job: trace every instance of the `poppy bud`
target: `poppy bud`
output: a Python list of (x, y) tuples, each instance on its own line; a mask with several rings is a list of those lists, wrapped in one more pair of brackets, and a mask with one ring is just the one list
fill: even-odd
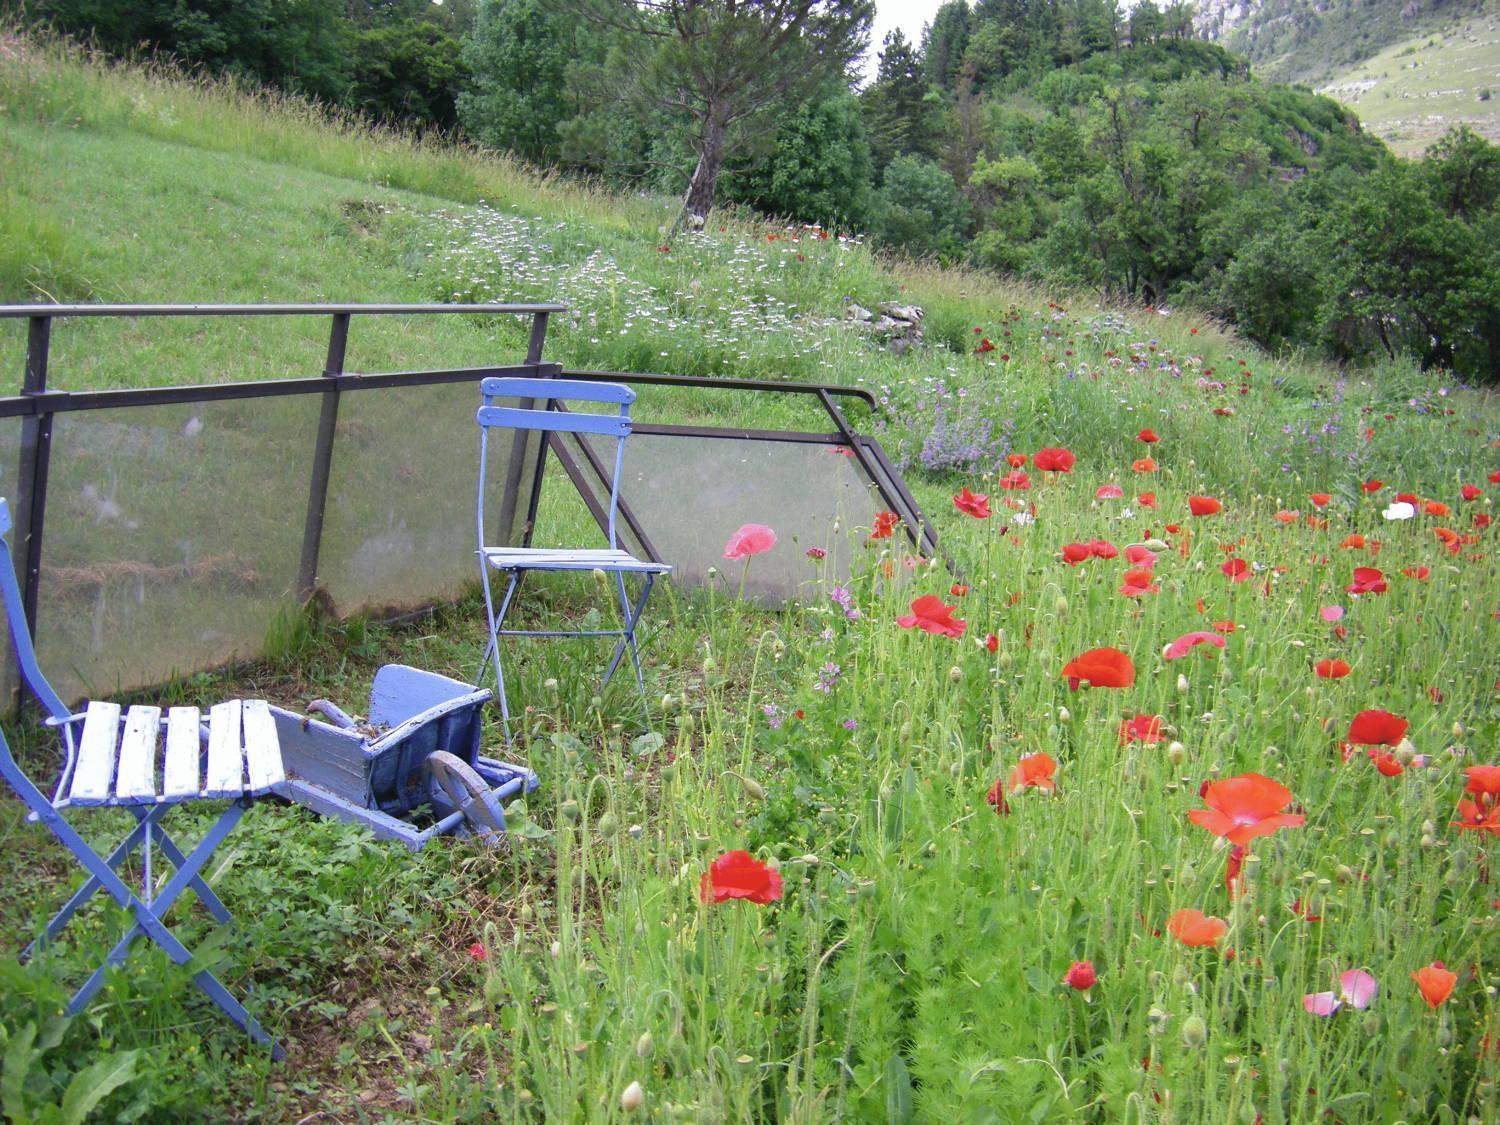
[(745, 793), (755, 800), (764, 800), (766, 796), (766, 791), (762, 785), (753, 779), (731, 772), (731, 776), (737, 777)]
[(1179, 694), (1186, 694), (1189, 690), (1190, 685), (1185, 675), (1179, 673), (1176, 683), (1176, 687)]
[(1180, 766), (1185, 758), (1185, 747), (1180, 741), (1172, 741), (1167, 748), (1167, 755), (1170, 762), (1175, 766)]
[(1431, 848), (1437, 846), (1437, 841), (1434, 835), (1424, 833), (1419, 841), (1422, 848)]
[(962, 678), (963, 673), (961, 668), (955, 665), (951, 667), (948, 675), (951, 682), (959, 682)]
[(717, 577), (719, 572), (716, 566), (709, 566), (706, 571), (706, 576), (711, 579)]
[(1445, 1048), (1450, 1046), (1453, 1040), (1452, 1030), (1445, 1021), (1438, 1027), (1436, 1036), (1439, 1046)]
[(592, 569), (591, 573), (595, 581), (601, 585), (607, 582), (607, 576), (604, 570), (596, 567)]
[(662, 697), (660, 706), (663, 712), (668, 712), (672, 709), (674, 702), (674, 697), (670, 694), (666, 694)]
[(637, 1056), (644, 1059), (650, 1057), (654, 1049), (654, 1038), (650, 1032), (646, 1030), (637, 1040), (635, 1046), (635, 1051)]
[(1409, 739), (1403, 738), (1395, 749), (1394, 755), (1403, 766), (1410, 766), (1416, 756), (1416, 748)]
[(1182, 1026), (1182, 1040), (1185, 1047), (1195, 1050), (1204, 1046), (1207, 1038), (1207, 1029), (1205, 1021), (1198, 1014), (1193, 1014), (1185, 1019)]
[(1339, 864), (1335, 869), (1335, 874), (1338, 880), (1345, 883), (1352, 882), (1356, 877), (1354, 870), (1349, 866), (1345, 864)]
[[(555, 940), (550, 943), (549, 952), (554, 959), (561, 955), (562, 949), (560, 941)], [(553, 1014), (556, 1010), (556, 1005), (551, 1005), (552, 1012), (547, 1012), (548, 1006), (544, 1004), (541, 1009), (548, 1014)]]
[(533, 1101), (534, 1096), (530, 1090), (525, 1088), (519, 1088), (516, 1093), (516, 1097), (519, 1104), (526, 1105)]
[(548, 677), (543, 684), (544, 689), (550, 692), (554, 692), (558, 690), (559, 685), (558, 680), (554, 677)]
[(1067, 598), (1060, 595), (1057, 599), (1055, 608), (1056, 612), (1059, 617), (1066, 615), (1069, 608)]
[(1067, 724), (1071, 722), (1071, 713), (1067, 707), (1059, 707), (1057, 714), (1058, 721), (1063, 724)]
[(1362, 1026), (1365, 1033), (1370, 1036), (1378, 1035), (1381, 1025), (1381, 1018), (1379, 1012), (1372, 1008), (1367, 1010), (1362, 1021)]
[(714, 657), (710, 654), (704, 657), (702, 666), (704, 673), (710, 673), (716, 670), (718, 666)]
[(1097, 983), (1097, 974), (1091, 961), (1079, 961), (1073, 963), (1063, 979), (1063, 983), (1076, 990), (1087, 992)]
[(1430, 819), (1422, 821), (1421, 832), (1425, 835), (1430, 835), (1435, 834), (1436, 830), (1435, 823)]
[(640, 824), (631, 824), (627, 830), (628, 836), (633, 840), (638, 840), (642, 837), (644, 830)]
[(603, 836), (607, 836), (612, 835), (617, 827), (617, 821), (612, 813), (606, 813), (600, 817), (596, 823), (596, 827), (599, 834)]
[(1185, 964), (1179, 963), (1174, 967), (1173, 974), (1173, 982), (1175, 986), (1180, 987), (1187, 986), (1191, 980), (1191, 971)]
[(1461, 723), (1457, 721), (1455, 721), (1452, 726), (1452, 737), (1457, 739), (1463, 736), (1464, 729)]
[(530, 923), (534, 918), (535, 910), (529, 902), (522, 904), (519, 913), (520, 918), (523, 923)]
[(561, 803), (559, 807), (559, 812), (562, 817), (569, 822), (576, 823), (580, 818), (581, 812), (580, 807), (577, 801), (571, 798)]
[(589, 706), (591, 710), (598, 711), (602, 709), (603, 701), (600, 695), (596, 694), (590, 697)]
[(644, 1103), (644, 1093), (639, 1081), (632, 1081), (620, 1095), (620, 1104), (623, 1111), (632, 1112), (640, 1109)]

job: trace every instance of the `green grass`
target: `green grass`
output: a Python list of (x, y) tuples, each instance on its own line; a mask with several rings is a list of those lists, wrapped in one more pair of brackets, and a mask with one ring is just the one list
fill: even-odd
[(1474, 16), (1394, 44), (1358, 64), (1319, 80), (1317, 89), (1351, 107), (1368, 130), (1380, 137), (1397, 153), (1415, 158), (1452, 127), (1465, 123), (1492, 141), (1500, 140), (1500, 13)]
[[(330, 122), (296, 103), (80, 61), (42, 45), (0, 51), (0, 199), (0, 278), (7, 299), (256, 301), (567, 297), (573, 308), (548, 353), (576, 365), (822, 379), (867, 386), (885, 401), (879, 425), (969, 585), (854, 527), (850, 617), (810, 559), (800, 604), (769, 614), (733, 600), (738, 573), (653, 602), (646, 646), (656, 739), (641, 739), (628, 689), (594, 697), (600, 649), (563, 642), (516, 647), (510, 664), (539, 791), (512, 814), (515, 845), (502, 853), (445, 840), (416, 856), (298, 808), (258, 806), (221, 852), (210, 879), (238, 918), (202, 955), (292, 1049), (282, 1066), (249, 1047), (159, 954), (136, 955), (80, 1019), (57, 1020), (66, 991), (122, 930), (114, 911), (86, 911), (68, 941), (26, 970), (0, 958), (0, 1112), (39, 1119), (94, 1082), (100, 1119), (607, 1120), (635, 1081), (650, 1119), (1288, 1121), (1491, 1120), (1500, 1114), (1495, 889), (1481, 834), (1451, 828), (1467, 765), (1497, 762), (1495, 531), (1471, 520), (1492, 511), (1500, 425), (1493, 399), (1401, 364), (1355, 373), (1258, 353), (1187, 309), (1160, 315), (875, 256), (839, 240), (729, 221), (660, 249), (672, 204), (545, 182), (507, 163)], [(108, 427), (59, 434), (54, 497), (75, 497), (48, 538), (49, 560), (89, 542), (167, 567), (183, 549), (155, 529), (180, 519), (278, 559), (295, 547), (284, 497), (300, 494), (296, 428), (251, 412), (211, 420), (234, 440), (220, 459), (183, 453), (181, 413), (158, 416), (142, 453)], [(233, 691), (300, 707), (320, 696), (359, 709), (375, 669), (391, 659), (466, 677), (478, 666), (484, 629), (473, 595), (402, 627), (276, 615), (259, 661), (229, 673), (199, 672), (142, 698), (204, 701)], [(309, 375), (322, 364), (323, 323), (76, 322), (56, 330), (55, 385), (76, 388)], [(1188, 819), (1202, 782), (1256, 769), (1288, 785), (1306, 822), (1253, 842), (1238, 898), (1227, 893), (1227, 851)], [(522, 346), (510, 324), (368, 318), (356, 323), (349, 366), (360, 370), (490, 362)], [(18, 945), (75, 880), (66, 856), (6, 798), (0, 824), (16, 894), (0, 895), (0, 936)], [(1337, 743), (1366, 708), (1402, 713), (1428, 766), (1386, 778), (1362, 751), (1343, 763)], [(702, 904), (698, 883), (715, 856), (740, 847), (779, 865), (785, 891), (774, 904)], [(896, 357), (836, 323), (846, 298), (921, 303), (930, 346)], [(741, 395), (651, 397), (652, 417), (808, 426), (807, 414)], [(1103, 538), (1122, 548), (1161, 537), (1156, 593), (1121, 595), (1122, 558), (1064, 566), (1061, 546)], [(1076, 471), (1017, 493), (998, 488), (999, 454), (1048, 445), (1076, 450)], [(1370, 971), (1381, 987), (1373, 1007), (1318, 1020), (1301, 1003), (1348, 967)], [(1102, 644), (1134, 657), (1134, 686), (1069, 692), (1063, 664)], [(522, 608), (529, 621), (581, 620), (597, 597), (586, 580), (535, 584)], [(999, 816), (985, 796), (1028, 753), (1057, 759), (1057, 794), (1015, 793)], [(1192, 950), (1157, 932), (1184, 906), (1226, 919), (1221, 948)], [(919, 594), (939, 594), (968, 624), (958, 640), (898, 627)], [(1451, 1000), (1429, 1011), (1408, 974), (1435, 959), (1460, 973)], [(549, 480), (540, 539), (565, 539), (580, 519), (562, 481)], [(1454, 514), (1396, 523), (1379, 514), (1399, 487), (1448, 503)], [(1230, 619), (1225, 651), (1167, 663), (1164, 644)], [(353, 522), (391, 469), (355, 443)], [(45, 731), (7, 724), (35, 776), (57, 769)], [(984, 448), (941, 472), (923, 468), (952, 425)], [(1161, 716), (1163, 741), (1120, 743), (1119, 722), (1140, 712)], [(1355, 599), (1345, 592), (1357, 564), (1383, 568), (1391, 589)], [(991, 495), (992, 519), (961, 516), (948, 499), (962, 484)], [(409, 473), (433, 469), (452, 439), (423, 431)], [(137, 522), (106, 521), (78, 499), (89, 482)], [(1099, 970), (1087, 999), (1059, 983), (1078, 959)], [(1141, 427), (1157, 430), (1156, 473), (1136, 473)], [(214, 931), (200, 909), (175, 913), (192, 946)], [(1338, 655), (1354, 666), (1345, 680), (1317, 679), (1311, 664)], [(1222, 497), (1221, 515), (1191, 519), (1187, 495)], [(1450, 555), (1432, 531), (1442, 524), (1477, 537)], [(76, 822), (102, 844), (116, 825), (96, 814)], [(23, 340), (12, 324), (0, 336), (18, 374)], [(1256, 568), (1243, 584), (1221, 571), (1231, 554)], [(1313, 525), (1312, 490), (1334, 497)], [(1340, 635), (1319, 608), (1346, 607)], [(434, 498), (455, 482), (417, 478)]]

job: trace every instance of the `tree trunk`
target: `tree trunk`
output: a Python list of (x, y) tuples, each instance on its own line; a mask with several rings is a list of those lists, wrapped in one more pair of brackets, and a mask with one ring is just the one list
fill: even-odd
[(715, 203), (716, 187), (723, 160), (726, 127), (717, 114), (711, 110), (705, 118), (702, 128), (699, 160), (690, 181), (684, 201), (683, 214), (685, 219), (690, 217), (700, 223), (705, 220)]

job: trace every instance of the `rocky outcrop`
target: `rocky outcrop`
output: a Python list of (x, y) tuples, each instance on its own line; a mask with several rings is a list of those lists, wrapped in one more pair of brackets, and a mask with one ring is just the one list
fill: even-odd
[(893, 302), (880, 302), (873, 312), (853, 302), (846, 308), (845, 318), (851, 321), (859, 328), (885, 343), (898, 353), (922, 342), (923, 336), (921, 325), (925, 312), (921, 307)]

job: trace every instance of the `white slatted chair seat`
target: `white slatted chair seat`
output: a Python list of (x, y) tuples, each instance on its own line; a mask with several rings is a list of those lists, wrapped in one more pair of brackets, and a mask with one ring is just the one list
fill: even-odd
[(286, 780), (274, 719), (265, 701), (232, 700), (210, 708), (207, 751), (202, 748), (200, 709), (193, 707), (170, 707), (164, 723), (160, 707), (130, 706), (122, 725), (120, 705), (96, 700), (87, 706), (66, 804), (88, 806), (163, 804), (201, 798), (238, 798), (264, 795)]
[(487, 563), (498, 570), (544, 569), (551, 570), (623, 570), (646, 573), (667, 573), (672, 569), (670, 565), (639, 560), (625, 550), (605, 548), (593, 549), (487, 548), (481, 551)]

